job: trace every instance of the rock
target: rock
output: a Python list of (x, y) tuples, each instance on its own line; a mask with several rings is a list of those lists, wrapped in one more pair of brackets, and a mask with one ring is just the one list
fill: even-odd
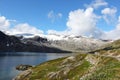
[(29, 69), (25, 71), (24, 71), (15, 77), (13, 80), (24, 80), (24, 78), (25, 78), (33, 72), (31, 71), (33, 70)]
[(34, 67), (30, 65), (21, 65), (23, 64), (16, 66), (16, 70), (22, 71), (29, 70), (27, 69)]
[(67, 63), (76, 61), (75, 57), (73, 56), (69, 56), (71, 57), (66, 58), (63, 62), (62, 64), (66, 64)]

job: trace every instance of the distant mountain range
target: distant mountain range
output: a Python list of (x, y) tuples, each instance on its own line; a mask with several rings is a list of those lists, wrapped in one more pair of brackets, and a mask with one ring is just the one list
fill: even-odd
[(49, 53), (55, 52), (59, 53), (60, 52), (69, 52), (71, 51), (67, 51), (61, 50), (57, 48), (51, 46), (47, 46), (42, 43), (44, 43), (48, 40), (40, 37), (29, 38), (25, 39), (27, 38), (17, 37), (12, 35), (11, 37), (11, 35), (7, 35), (0, 31), (0, 52), (51, 52)]
[(102, 40), (98, 40), (96, 39), (85, 37), (80, 36), (66, 35), (68, 36), (60, 35), (54, 35), (56, 34), (48, 35), (36, 36), (33, 34), (18, 34), (14, 35), (10, 36), (12, 35), (7, 35), (0, 31), (0, 35), (1, 37), (0, 39), (1, 43), (0, 41), (1, 46), (0, 47), (0, 51), (5, 51), (5, 52), (9, 51), (22, 52), (26, 51), (29, 52), (79, 52), (84, 51), (82, 52), (86, 51), (86, 52), (95, 50), (101, 47), (102, 46), (108, 42)]
[(81, 36), (67, 35), (58, 35), (54, 34), (50, 35), (45, 35), (37, 36), (33, 34), (20, 34), (12, 35), (8, 35), (0, 31), (0, 51), (3, 52), (11, 52), (9, 51), (14, 52), (87, 52), (92, 51), (98, 49), (102, 46), (106, 44), (107, 43), (108, 43), (107, 41), (99, 40), (91, 38)]

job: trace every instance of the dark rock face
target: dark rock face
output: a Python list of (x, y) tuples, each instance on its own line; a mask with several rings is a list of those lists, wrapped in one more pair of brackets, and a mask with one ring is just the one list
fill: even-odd
[(44, 38), (38, 36), (36, 36), (32, 39), (35, 41), (40, 42), (47, 42), (47, 40), (48, 39)]
[(19, 39), (17, 37), (13, 36), (9, 36), (0, 31), (0, 51), (19, 51), (20, 47), (24, 46), (23, 45)]
[(32, 68), (32, 66), (30, 65), (21, 65), (23, 64), (16, 66), (16, 70), (23, 71), (30, 69), (28, 68)]
[(54, 47), (48, 45), (44, 45), (43, 43), (47, 43), (47, 39), (39, 37), (40, 36), (37, 36), (33, 38), (29, 39), (25, 39), (23, 40), (17, 37), (13, 36), (11, 36), (7, 35), (0, 31), (0, 52), (49, 52), (47, 53), (51, 52), (49, 53), (55, 52), (59, 53), (64, 52), (70, 52), (68, 51), (64, 51)]

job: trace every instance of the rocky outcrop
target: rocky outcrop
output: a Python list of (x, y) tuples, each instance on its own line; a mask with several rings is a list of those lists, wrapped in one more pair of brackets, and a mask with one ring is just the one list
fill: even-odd
[(23, 80), (29, 75), (33, 72), (31, 71), (33, 70), (30, 69), (26, 70), (21, 73), (13, 79), (11, 80)]
[(16, 66), (16, 70), (23, 71), (27, 70), (33, 67), (34, 66), (29, 65), (25, 65), (19, 64), (21, 65)]
[(66, 40), (66, 38), (62, 40), (58, 40), (50, 41), (51, 43), (51, 45), (64, 50), (68, 50), (74, 52), (88, 52), (99, 49), (100, 48), (104, 45), (108, 44), (106, 43), (109, 43), (104, 41), (91, 38), (81, 37), (70, 37), (68, 36)]

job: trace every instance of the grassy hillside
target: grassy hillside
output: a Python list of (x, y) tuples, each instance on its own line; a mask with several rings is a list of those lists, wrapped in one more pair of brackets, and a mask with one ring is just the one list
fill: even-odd
[(29, 72), (29, 74), (20, 74), (22, 75), (17, 76), (16, 80), (119, 80), (120, 78), (120, 61), (115, 58), (111, 57), (99, 56), (100, 55), (86, 54), (79, 54), (79, 55), (67, 57), (65, 58), (61, 58), (54, 60), (46, 62), (36, 66), (35, 67), (24, 72), (25, 73), (25, 72)]
[(17, 79), (15, 80), (120, 80), (120, 40), (117, 40), (117, 41), (110, 43), (103, 48), (95, 51), (90, 52), (90, 54), (80, 54), (63, 58), (61, 58), (54, 60), (49, 61), (38, 65), (34, 67), (33, 68), (23, 72), (15, 78)]
[(119, 59), (120, 57), (120, 40), (117, 40), (113, 42), (108, 44), (109, 45), (107, 45), (102, 49), (97, 50), (90, 52), (90, 53), (102, 55), (108, 56), (115, 57)]

